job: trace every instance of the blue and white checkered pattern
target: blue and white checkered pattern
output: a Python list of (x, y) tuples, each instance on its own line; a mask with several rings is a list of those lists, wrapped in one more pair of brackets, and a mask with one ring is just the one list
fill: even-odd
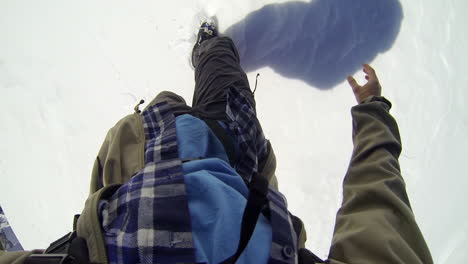
[[(191, 224), (183, 173), (179, 157), (175, 127), (175, 119), (167, 103), (163, 102), (148, 108), (143, 114), (146, 141), (145, 152), (145, 167), (133, 176), (131, 180), (123, 185), (107, 200), (102, 200), (99, 205), (103, 231), (109, 263), (195, 263), (195, 250), (193, 245)], [(257, 119), (254, 108), (242, 94), (235, 89), (229, 89), (226, 112), (230, 120), (229, 129), (237, 138), (241, 155), (236, 165), (236, 170), (246, 182), (250, 182), (251, 177), (258, 169), (258, 161), (267, 156), (267, 143)], [(286, 206), (286, 199), (280, 193), (270, 189), (268, 194), (270, 215), (273, 234), (272, 248), (269, 263), (283, 263), (291, 264), (296, 262), (296, 237)], [(287, 256), (283, 252), (285, 247), (294, 254)]]
[(101, 201), (100, 209), (108, 259), (109, 263), (187, 263), (194, 262), (194, 252), (191, 229), (191, 225), (184, 180), (178, 152), (175, 128), (175, 119), (166, 102), (147, 108), (143, 115), (146, 142), (145, 151), (145, 167), (140, 171), (128, 182), (120, 187), (108, 201)]
[(247, 183), (250, 182), (252, 175), (256, 172), (258, 172), (258, 167), (259, 161), (266, 157), (267, 153), (267, 141), (264, 136), (262, 129), (259, 123), (253, 106), (249, 102), (241, 93), (240, 91), (234, 88), (229, 88), (227, 95), (227, 100), (226, 113), (230, 121), (229, 128), (238, 140), (239, 148), (242, 154), (237, 163), (235, 169), (243, 178)]
[(0, 248), (1, 248), (5, 251), (20, 251), (24, 250), (22, 246), (18, 240), (5, 215), (1, 206), (0, 207)]

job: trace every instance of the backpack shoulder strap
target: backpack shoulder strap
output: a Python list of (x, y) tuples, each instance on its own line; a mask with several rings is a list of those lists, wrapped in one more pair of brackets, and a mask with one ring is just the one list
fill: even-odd
[(243, 214), (239, 244), (235, 254), (220, 263), (222, 264), (234, 264), (240, 256), (246, 247), (254, 231), (257, 221), (262, 210), (267, 203), (268, 181), (263, 177), (255, 173), (252, 178), (252, 180), (249, 185), (249, 195), (246, 207)]

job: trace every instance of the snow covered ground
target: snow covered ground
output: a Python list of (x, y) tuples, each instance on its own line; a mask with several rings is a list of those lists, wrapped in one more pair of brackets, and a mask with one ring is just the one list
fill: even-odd
[[(399, 124), (404, 146), (401, 164), (414, 212), (436, 263), (463, 263), (468, 256), (463, 246), (468, 242), (467, 197), (464, 191), (468, 186), (466, 167), (468, 152), (468, 110), (466, 104), (468, 76), (463, 66), (468, 58), (468, 37), (466, 33), (468, 2), (461, 0), (315, 0), (302, 2), (262, 0), (215, 1), (211, 0), (171, 1), (124, 1), (0, 0), (0, 196), (0, 203), (24, 248), (44, 248), (71, 228), (72, 216), (83, 208), (88, 191), (89, 177), (94, 159), (108, 129), (123, 116), (130, 113), (139, 99), (150, 99), (161, 90), (172, 90), (191, 102), (194, 80), (189, 60), (195, 29), (202, 17), (217, 16), (221, 30), (232, 36), (237, 43), (252, 86), (257, 72), (261, 74), (256, 95), (259, 116), (267, 136), (272, 141), (278, 160), (277, 172), (280, 188), (288, 198), (291, 211), (302, 218), (308, 231), (308, 248), (325, 259), (330, 244), (335, 214), (341, 201), (341, 184), (352, 151), (350, 108), (354, 103), (353, 95), (343, 78), (358, 71), (361, 63), (370, 62), (378, 72), (385, 96), (393, 102), (392, 112)], [(362, 73), (356, 74), (363, 82)]]

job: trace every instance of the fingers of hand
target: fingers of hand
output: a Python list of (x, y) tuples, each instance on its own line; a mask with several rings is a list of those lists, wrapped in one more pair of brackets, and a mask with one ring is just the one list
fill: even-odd
[(360, 87), (360, 86), (357, 82), (352, 76), (348, 76), (347, 79), (348, 82), (351, 87), (352, 87), (353, 91), (357, 91)]
[(367, 74), (366, 77), (367, 80), (376, 80), (377, 78), (375, 71), (371, 66), (367, 64), (363, 64), (363, 71)]
[(368, 64), (363, 64), (363, 71), (368, 74), (375, 73), (375, 70)]

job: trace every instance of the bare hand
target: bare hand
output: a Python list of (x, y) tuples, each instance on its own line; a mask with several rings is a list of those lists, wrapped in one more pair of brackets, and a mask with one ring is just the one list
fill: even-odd
[(348, 82), (352, 88), (353, 92), (358, 103), (362, 103), (367, 97), (372, 96), (381, 96), (381, 86), (378, 79), (374, 69), (368, 64), (363, 64), (363, 70), (366, 74), (365, 79), (366, 77), (367, 82), (364, 86), (360, 86), (352, 76), (347, 77)]

